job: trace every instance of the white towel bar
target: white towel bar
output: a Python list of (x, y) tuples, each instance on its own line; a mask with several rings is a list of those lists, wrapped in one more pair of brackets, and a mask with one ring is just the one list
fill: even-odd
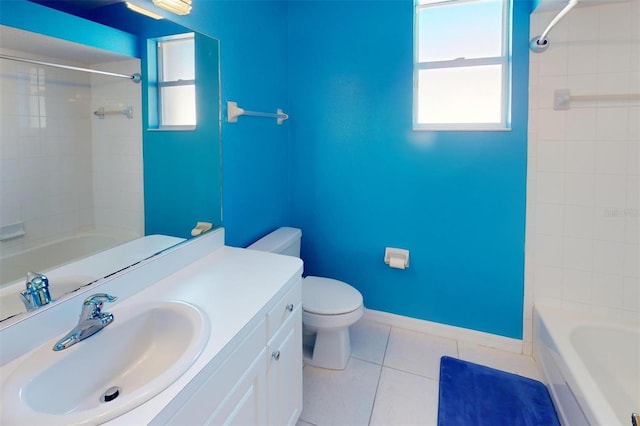
[(640, 93), (620, 94), (583, 95), (572, 95), (569, 89), (559, 89), (554, 91), (554, 110), (566, 110), (570, 109), (571, 103), (572, 101), (585, 102), (610, 101), (636, 101), (640, 100)]
[(238, 106), (237, 102), (231, 101), (227, 101), (227, 122), (234, 123), (238, 121), (238, 117), (242, 115), (251, 116), (271, 118), (277, 118), (277, 124), (280, 125), (287, 119), (289, 118), (288, 114), (284, 113), (282, 109), (278, 108), (276, 113), (269, 113), (252, 111), (246, 110)]

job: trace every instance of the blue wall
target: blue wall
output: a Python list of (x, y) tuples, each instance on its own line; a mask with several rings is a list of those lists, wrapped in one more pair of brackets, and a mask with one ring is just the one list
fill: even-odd
[[(522, 337), (527, 117), (529, 1), (515, 2), (513, 54), (514, 94), (512, 132), (412, 132), (412, 90), (413, 8), (411, 0), (397, 1), (295, 1), (289, 7), (289, 57), (292, 176), (292, 223), (303, 229), (303, 254), (306, 274), (315, 274), (346, 280), (361, 291), (368, 308), (479, 330), (515, 338)], [(408, 270), (392, 270), (383, 263), (385, 245), (411, 250), (411, 266)]]
[[(237, 101), (243, 108), (268, 111), (281, 107), (292, 116), (283, 126), (276, 126), (273, 120), (243, 117), (235, 124), (222, 122), (223, 201), (224, 221), (229, 245), (243, 246), (280, 225), (294, 225), (303, 228), (303, 253), (306, 274), (317, 274), (346, 280), (363, 292), (366, 307), (517, 338), (522, 336), (528, 61), (528, 29), (530, 0), (516, 0), (515, 10), (513, 130), (509, 132), (412, 132), (411, 127), (412, 83), (412, 1), (219, 1), (193, 0), (196, 13), (183, 17), (172, 16), (179, 24), (220, 39), (223, 116), (227, 99)], [(403, 271), (389, 269), (382, 261), (385, 245), (411, 249), (411, 267)], [(193, 169), (193, 182), (204, 176), (198, 169)]]
[[(150, 89), (143, 93), (144, 129), (144, 153), (145, 233), (170, 235), (189, 238), (191, 229), (200, 221), (209, 222), (218, 228), (221, 224), (221, 192), (219, 110), (218, 102), (220, 89), (217, 73), (219, 58), (219, 46), (217, 40), (195, 33), (195, 75), (196, 81), (197, 127), (192, 131), (169, 131), (150, 129), (149, 98), (156, 93), (156, 61), (146, 61), (148, 70), (144, 74), (143, 83), (151, 80)], [(150, 40), (147, 52), (155, 56), (156, 43)], [(155, 108), (151, 115), (157, 119)]]
[(270, 119), (246, 117), (240, 117), (238, 123), (226, 123), (226, 101), (235, 101), (242, 107), (250, 110), (275, 112), (277, 108), (288, 109), (287, 30), (287, 1), (212, 1), (194, 0), (193, 7), (198, 7), (198, 12), (182, 17), (172, 17), (177, 23), (220, 39), (223, 113), (222, 128), (223, 216), (227, 244), (235, 246), (245, 246), (277, 227), (291, 224), (289, 177), (290, 154), (288, 148), (289, 123), (278, 126)]

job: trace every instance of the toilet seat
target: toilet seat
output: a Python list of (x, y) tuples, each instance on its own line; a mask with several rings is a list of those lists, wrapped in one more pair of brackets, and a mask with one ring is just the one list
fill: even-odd
[(303, 309), (302, 316), (303, 327), (315, 331), (322, 329), (338, 329), (342, 328), (346, 329), (358, 321), (364, 314), (364, 306), (361, 306), (354, 311), (350, 312), (333, 315), (325, 315), (308, 312)]
[(323, 277), (307, 276), (302, 281), (302, 299), (303, 311), (318, 315), (340, 315), (352, 312), (361, 308), (363, 304), (363, 298), (360, 292), (348, 284), (337, 280)]

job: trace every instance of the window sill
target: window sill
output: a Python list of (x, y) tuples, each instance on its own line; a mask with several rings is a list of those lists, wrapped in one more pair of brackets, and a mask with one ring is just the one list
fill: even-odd
[(480, 126), (476, 127), (469, 127), (447, 126), (417, 127), (413, 126), (412, 130), (417, 132), (430, 131), (439, 131), (462, 132), (508, 132), (512, 131), (512, 128), (502, 127), (484, 127)]
[(194, 131), (196, 130), (196, 126), (161, 126), (163, 127), (153, 128), (148, 128), (147, 131), (155, 132), (164, 131)]

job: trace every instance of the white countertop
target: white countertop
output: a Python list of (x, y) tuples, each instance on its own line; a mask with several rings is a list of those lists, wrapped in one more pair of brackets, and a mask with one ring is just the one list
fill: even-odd
[[(210, 336), (201, 354), (186, 372), (165, 390), (137, 408), (105, 424), (114, 425), (148, 424), (206, 365), (222, 360), (234, 342), (240, 342), (264, 316), (274, 303), (282, 296), (300, 279), (302, 272), (302, 261), (297, 258), (223, 246), (212, 251), (209, 245), (209, 254), (201, 255), (194, 254), (195, 261), (137, 292), (112, 304), (106, 305), (104, 309), (117, 315), (117, 307), (144, 302), (175, 300), (188, 302), (202, 309), (210, 320)], [(133, 285), (137, 275), (145, 271), (131, 271), (96, 288), (94, 292), (104, 292), (117, 296), (130, 292), (126, 287)], [(9, 374), (11, 369), (18, 365), (23, 357), (19, 357), (3, 365), (2, 375)], [(172, 257), (150, 261), (144, 268), (161, 269), (159, 262), (167, 263)], [(81, 305), (74, 299), (67, 301), (79, 312)], [(57, 335), (50, 341), (44, 341), (45, 344), (53, 344)], [(90, 344), (90, 339), (77, 344)], [(68, 328), (72, 328), (75, 324), (69, 321)], [(38, 321), (37, 317), (30, 320)]]
[(296, 258), (229, 247), (224, 247), (198, 261), (141, 292), (128, 302), (134, 302), (143, 298), (152, 298), (161, 295), (161, 300), (179, 300), (188, 302), (202, 309), (209, 317), (211, 329), (209, 340), (202, 353), (186, 373), (164, 391), (141, 406), (107, 423), (111, 425), (147, 424), (188, 384), (190, 380), (217, 356), (234, 338), (240, 342), (257, 322), (252, 319), (262, 320), (269, 308), (295, 284), (302, 274), (302, 261)]

